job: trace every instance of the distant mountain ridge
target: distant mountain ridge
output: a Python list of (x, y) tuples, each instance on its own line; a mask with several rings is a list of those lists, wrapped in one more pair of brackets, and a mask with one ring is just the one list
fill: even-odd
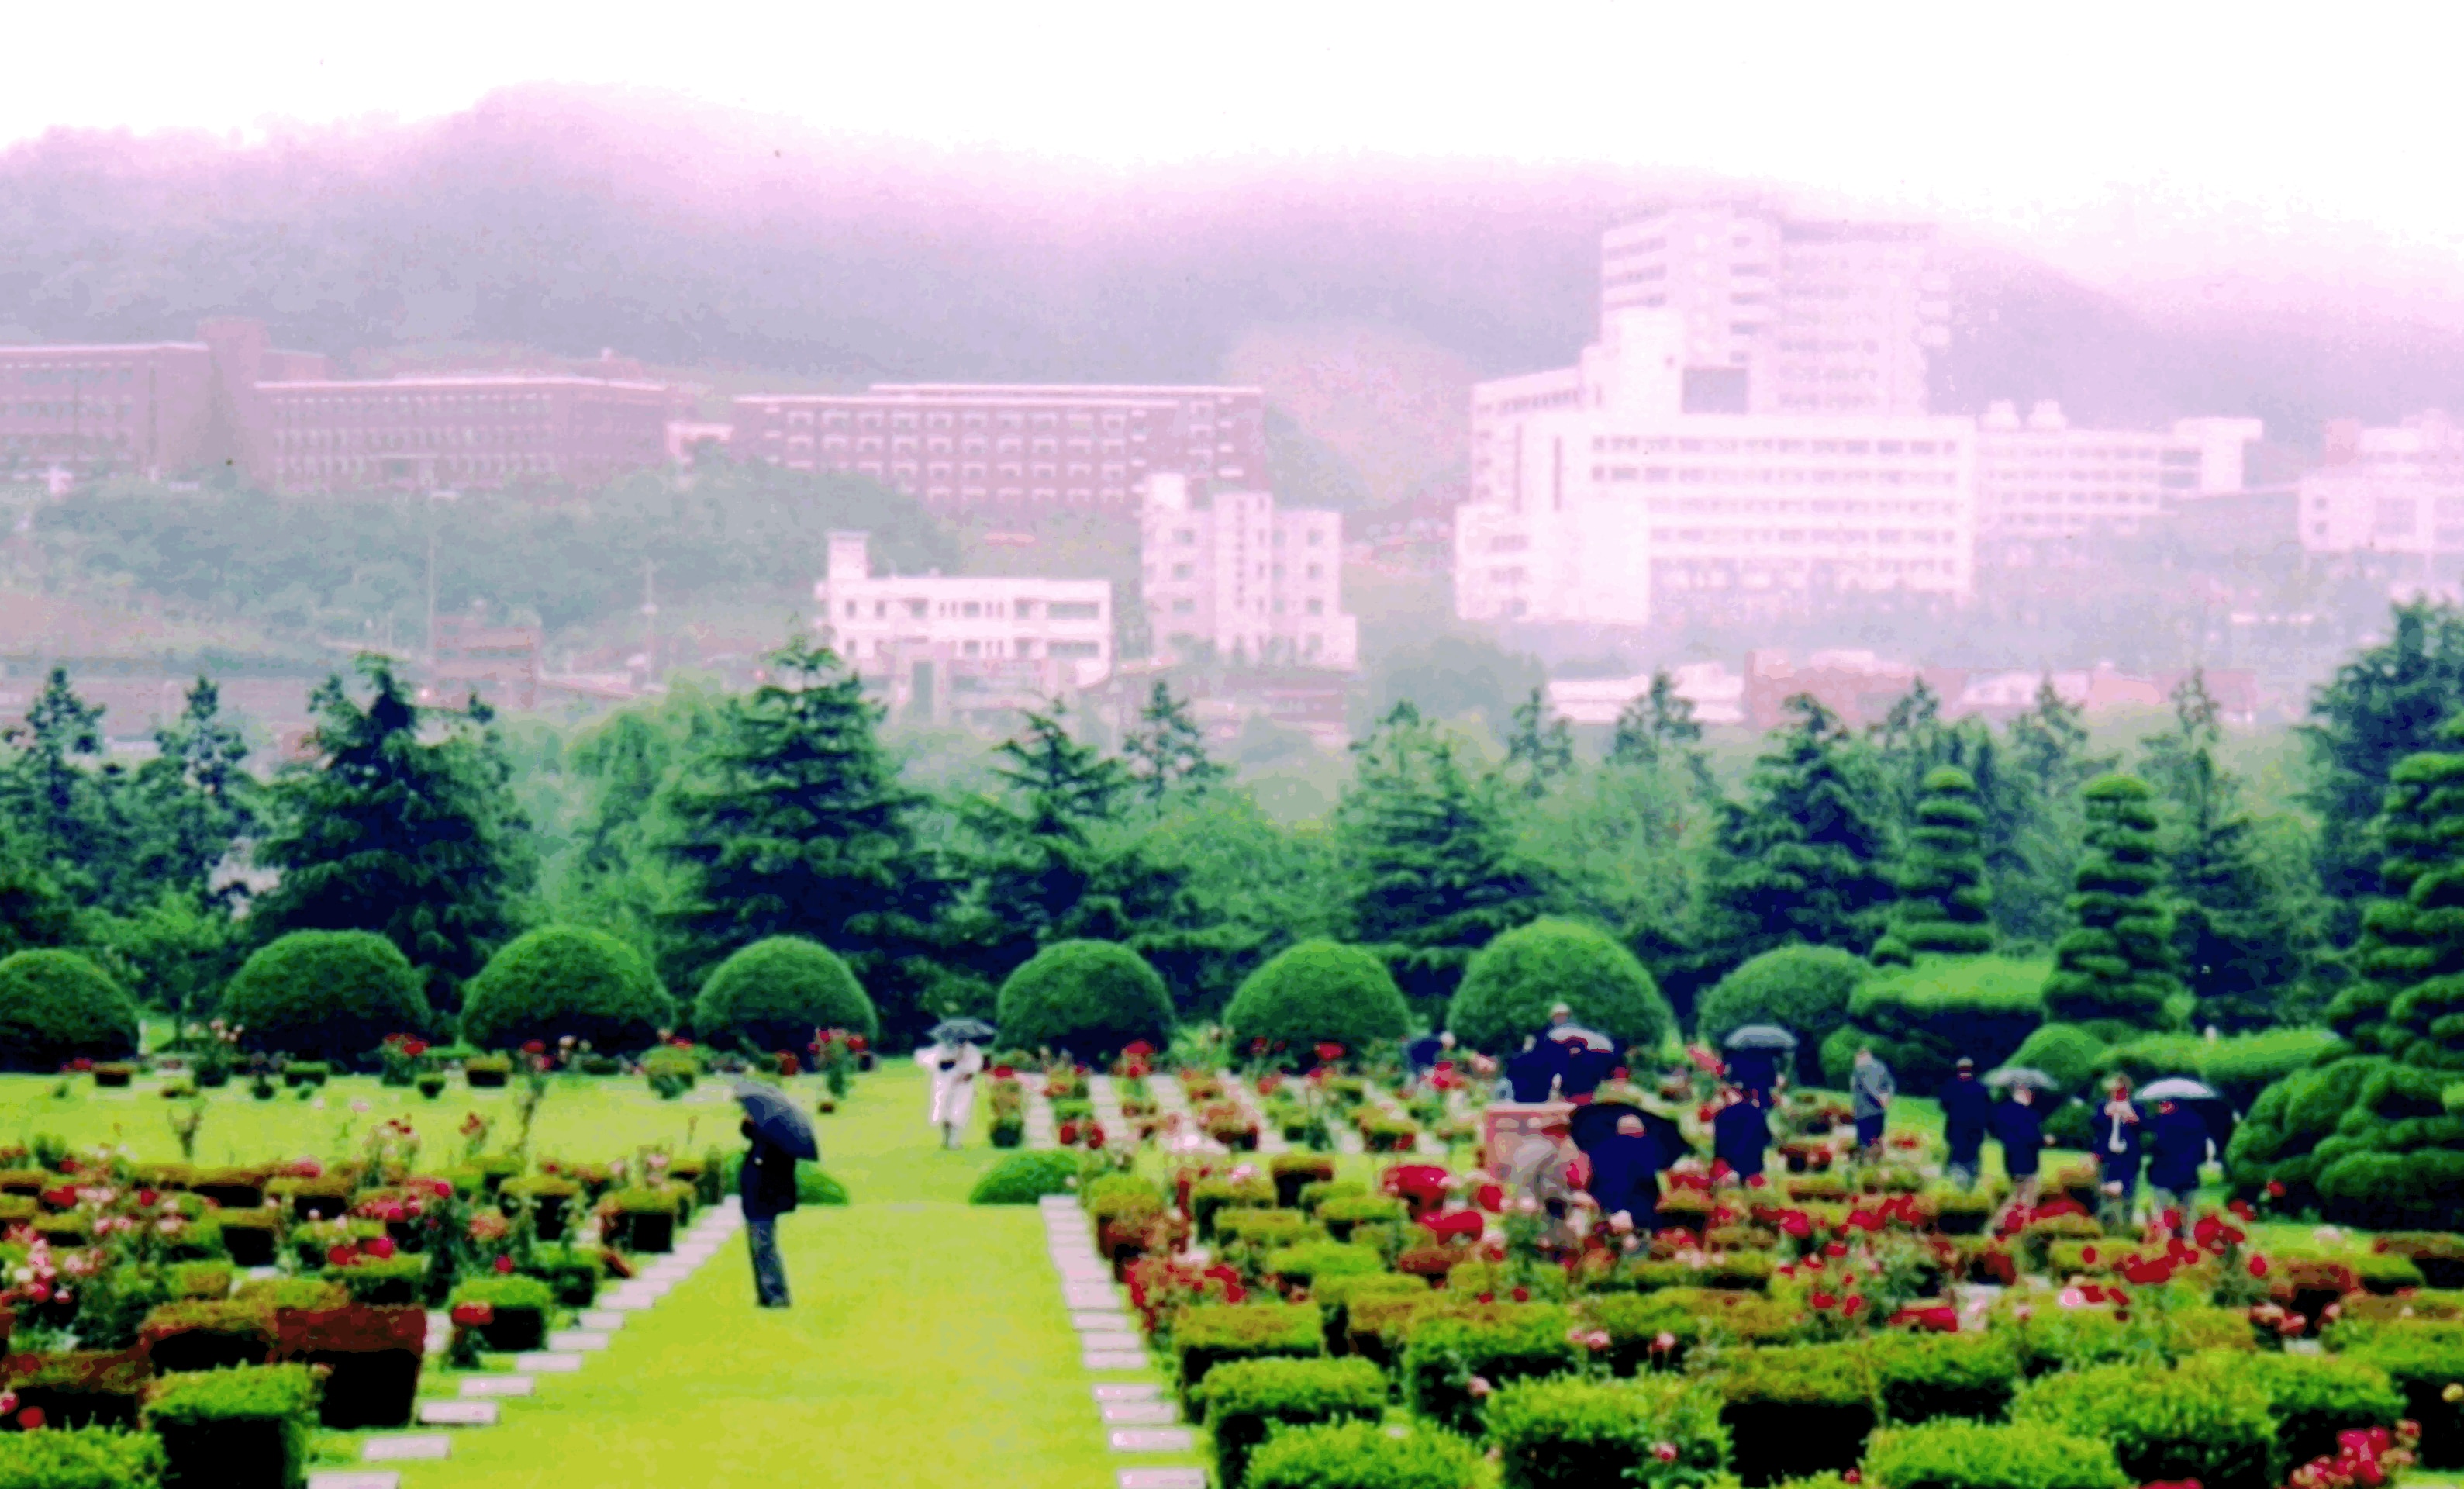
[[(58, 133), (0, 152), (0, 335), (24, 340), (185, 337), (200, 316), (238, 312), (267, 319), (280, 342), (339, 355), (422, 342), (508, 343), (581, 357), (608, 345), (651, 364), (761, 369), (809, 378), (1204, 379), (1246, 362), (1290, 362), (1292, 328), (1327, 327), (1338, 345), (1357, 348), (1362, 326), (1411, 350), (1397, 361), (1445, 382), (1568, 363), (1595, 321), (1596, 233), (1648, 196), (1710, 183), (1642, 172), (1379, 159), (1228, 162), (1115, 172), (1030, 159), (825, 140), (799, 125), (641, 94), (524, 87), (436, 122), (304, 131), (240, 147), (202, 137)], [(2321, 305), (2317, 314), (2238, 322), (2211, 304), (2193, 321), (2155, 316), (1952, 227), (1944, 251), (1956, 281), (1953, 344), (1936, 364), (1937, 406), (1967, 412), (1996, 397), (2058, 397), (2077, 418), (2151, 426), (2189, 412), (2261, 413), (2279, 437), (2309, 442), (2325, 417), (2389, 418), (2464, 390), (2464, 332)], [(1344, 454), (1418, 479), (1387, 432)], [(1426, 407), (1434, 383), (1402, 400)]]

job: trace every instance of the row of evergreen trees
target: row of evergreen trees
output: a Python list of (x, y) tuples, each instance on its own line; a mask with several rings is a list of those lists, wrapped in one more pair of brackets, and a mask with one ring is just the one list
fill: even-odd
[(898, 1034), (949, 1011), (985, 1012), (1001, 981), (1043, 945), (1077, 937), (1129, 942), (1163, 972), (1183, 1012), (1210, 1012), (1276, 950), (1316, 935), (1375, 947), (1420, 1008), (1438, 1008), (1471, 955), (1501, 931), (1550, 913), (1603, 924), (1638, 952), (1688, 1018), (1694, 992), (1760, 952), (1795, 942), (1886, 960), (2053, 945), (2052, 1017), (2142, 1027), (2190, 1019), (2233, 1029), (2309, 1019), (2345, 979), (2337, 947), (2359, 926), (2350, 900), (2379, 883), (2350, 865), (2378, 842), (2373, 793), (2464, 695), (2464, 618), (2416, 606), (2397, 611), (2394, 633), (2318, 692), (2305, 731), (2320, 839), (2253, 813), (2222, 758), (2217, 706), (2195, 676), (2175, 695), (2172, 726), (2143, 742), (2130, 777), (2091, 748), (2080, 714), (2048, 689), (2005, 727), (1947, 719), (1922, 683), (1862, 733), (1800, 697), (1731, 796), (1722, 793), (1691, 711), (1664, 676), (1620, 718), (1603, 758), (1587, 759), (1535, 693), (1517, 713), (1500, 760), (1403, 701), (1353, 746), (1352, 775), (1325, 824), (1279, 824), (1211, 758), (1185, 707), (1160, 685), (1116, 753), (1093, 748), (1059, 711), (1029, 716), (979, 779), (934, 781), (887, 741), (859, 683), (825, 649), (793, 642), (752, 694), (727, 698), (687, 690), (616, 713), (521, 770), (489, 711), (424, 708), (382, 661), (322, 686), (303, 756), (258, 781), (209, 684), (200, 683), (154, 759), (133, 768), (101, 759), (99, 716), (55, 674), (0, 761), (0, 948), (77, 944), (102, 952), (132, 988), (175, 1010), (211, 989), (248, 948), (290, 928), (378, 930), (422, 968), (441, 1011), (494, 950), (535, 922), (597, 924), (644, 949), (671, 987), (688, 991), (730, 950), (772, 935), (808, 936), (847, 955)]

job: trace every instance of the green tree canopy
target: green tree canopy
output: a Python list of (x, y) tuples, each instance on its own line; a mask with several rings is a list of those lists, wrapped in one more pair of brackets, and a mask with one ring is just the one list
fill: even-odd
[(1745, 801), (1724, 803), (1706, 890), (1707, 937), (1734, 963), (1789, 941), (1854, 948), (1872, 946), (1896, 892), (1889, 874), (1894, 850), (1878, 775), (1868, 755), (1818, 700), (1801, 694), (1786, 702), (1793, 721), (1771, 735), (1749, 778)]
[(1084, 1059), (1105, 1059), (1133, 1042), (1144, 1041), (1159, 1051), (1169, 1042), (1172, 1004), (1160, 977), (1133, 949), (1110, 942), (1061, 941), (1046, 946), (1010, 975), (1000, 990), (998, 1019), (1003, 1045), (1017, 1048), (1065, 1050)]
[(1375, 1041), (1398, 1039), (1409, 1031), (1409, 1014), (1401, 992), (1380, 959), (1364, 949), (1326, 940), (1313, 940), (1290, 946), (1247, 977), (1224, 1012), (1224, 1026), (1236, 1049), (1262, 1041), (1269, 1047), (1302, 1051), (1330, 1040), (1358, 1052)]
[(1704, 996), (1697, 1010), (1696, 1037), (1718, 1050), (1736, 1029), (1754, 1023), (1771, 1023), (1795, 1033), (1799, 1041), (1794, 1063), (1798, 1082), (1817, 1086), (1823, 1078), (1819, 1053), (1824, 1039), (1844, 1024), (1852, 996), (1874, 967), (1854, 953), (1836, 947), (1796, 945), (1779, 947), (1750, 959), (1726, 976)]
[(1901, 897), (1893, 911), (1891, 928), (1875, 949), (1874, 961), (1904, 965), (1920, 954), (1973, 955), (1991, 951), (1994, 941), (1982, 837), (1987, 815), (1977, 802), (1976, 784), (1967, 771), (1952, 766), (1938, 766), (1926, 773), (1914, 811), (1915, 820), (1899, 878)]
[(2180, 1027), (2187, 1011), (2187, 995), (2176, 974), (2169, 917), (2163, 897), (2165, 870), (2158, 856), (2158, 819), (2151, 789), (2135, 777), (2107, 774), (2086, 787), (2087, 850), (2079, 864), (2070, 903), (2077, 925), (2057, 944), (2057, 964), (2044, 988), (2046, 1017), (2081, 1025), (2103, 1039), (2118, 1040), (2131, 1032)]
[(827, 948), (802, 937), (772, 937), (742, 948), (726, 959), (705, 981), (694, 1008), (694, 1030), (707, 1043), (748, 1045), (757, 1052), (803, 1052), (817, 1030), (841, 1029), (873, 1037), (880, 1033), (877, 1011), (846, 963)]
[(1501, 1056), (1517, 1050), (1525, 1037), (1545, 1033), (1551, 1008), (1561, 1001), (1569, 1006), (1575, 1021), (1649, 1054), (1674, 1032), (1674, 1016), (1651, 976), (1630, 951), (1596, 927), (1556, 918), (1544, 918), (1498, 936), (1472, 958), (1447, 1013), (1447, 1027), (1469, 1047)]
[(483, 1049), (514, 1048), (535, 1039), (553, 1045), (568, 1035), (604, 1053), (631, 1052), (645, 1048), (677, 1024), (677, 1008), (640, 951), (610, 934), (584, 927), (559, 925), (534, 928), (496, 952), (467, 989), (460, 1023), (463, 1040)]
[(136, 1053), (139, 1030), (135, 1009), (119, 984), (94, 963), (71, 951), (45, 949), (17, 952), (0, 960), (0, 1068), (49, 1072), (77, 1057), (117, 1058)]
[(240, 1041), (248, 1049), (345, 1062), (366, 1058), (388, 1035), (425, 1033), (431, 1017), (416, 970), (392, 941), (370, 931), (297, 931), (281, 936), (253, 953), (223, 991), (221, 1017), (240, 1029)]

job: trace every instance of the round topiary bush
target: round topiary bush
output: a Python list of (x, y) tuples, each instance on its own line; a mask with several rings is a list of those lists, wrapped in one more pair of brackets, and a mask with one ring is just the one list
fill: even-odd
[(1000, 991), (997, 1019), (1004, 1048), (1065, 1050), (1089, 1060), (1108, 1056), (1131, 1043), (1142, 1040), (1161, 1048), (1169, 1037), (1173, 1011), (1168, 990), (1158, 974), (1131, 948), (1110, 942), (1066, 941), (1047, 945), (1011, 974)]
[(1820, 1046), (1833, 1031), (1844, 1026), (1852, 994), (1874, 968), (1861, 958), (1837, 947), (1797, 945), (1775, 948), (1741, 965), (1703, 996), (1696, 1012), (1697, 1038), (1718, 1050), (1735, 1029), (1756, 1023), (1773, 1024), (1798, 1035), (1794, 1079), (1803, 1086), (1821, 1084)]
[(224, 990), (221, 1017), (241, 1029), (240, 1043), (253, 1050), (284, 1051), (302, 1058), (349, 1061), (367, 1056), (389, 1034), (423, 1031), (431, 1016), (417, 971), (398, 948), (384, 936), (363, 931), (299, 931), (283, 936), (253, 953)]
[(821, 944), (800, 937), (781, 936), (764, 939), (735, 952), (706, 978), (694, 1009), (694, 1029), (701, 1040), (715, 1045), (749, 1043), (756, 1052), (803, 1052), (811, 1042), (816, 1029), (840, 1029), (875, 1038), (880, 1031), (873, 1004), (844, 961)]
[(79, 1056), (102, 1059), (119, 1058), (136, 1051), (139, 1032), (136, 1011), (124, 990), (106, 972), (82, 956), (58, 949), (22, 950), (0, 961), (0, 1068), (50, 1072)]
[(2076, 1095), (2086, 1088), (2111, 1048), (2085, 1028), (2076, 1024), (2049, 1023), (2031, 1033), (2006, 1061), (2011, 1065), (2037, 1069), (2051, 1078), (2063, 1095)]
[(1520, 1048), (1523, 1038), (1545, 1031), (1551, 1007), (1560, 1001), (1570, 1006), (1575, 1021), (1646, 1052), (1659, 1046), (1673, 1031), (1674, 1015), (1650, 974), (1625, 946), (1595, 927), (1562, 919), (1542, 918), (1497, 937), (1472, 958), (1449, 1010), (1448, 1026), (1460, 1041), (1490, 1054), (1507, 1054)]
[(644, 957), (629, 945), (603, 931), (577, 926), (551, 926), (530, 931), (496, 952), (466, 989), (460, 1028), (463, 1041), (483, 1049), (514, 1048), (534, 1039), (553, 1045), (567, 1034), (605, 1052), (633, 1052), (649, 1046), (676, 1022), (676, 1007)]
[(1224, 1025), (1235, 1047), (1246, 1047), (1258, 1041), (1289, 1049), (1305, 1049), (1328, 1040), (1356, 1051), (1376, 1040), (1400, 1038), (1409, 1029), (1409, 1014), (1401, 991), (1380, 959), (1359, 947), (1319, 939), (1290, 946), (1249, 975), (1243, 983), (1225, 1011)]

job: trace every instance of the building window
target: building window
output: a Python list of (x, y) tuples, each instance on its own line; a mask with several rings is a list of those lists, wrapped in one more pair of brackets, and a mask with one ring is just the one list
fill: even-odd
[(1056, 659), (1092, 659), (1100, 656), (1102, 649), (1100, 643), (1092, 641), (1053, 641), (1049, 647), (1049, 655)]
[(1101, 618), (1101, 602), (1055, 601), (1048, 605), (1048, 616), (1054, 620), (1093, 620)]

